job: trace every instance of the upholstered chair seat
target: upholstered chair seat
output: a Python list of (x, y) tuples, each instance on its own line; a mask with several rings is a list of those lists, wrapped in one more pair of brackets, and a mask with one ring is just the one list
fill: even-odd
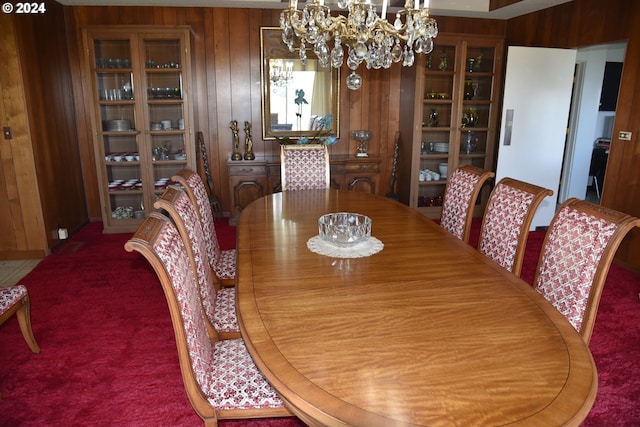
[(229, 419), (292, 416), (282, 401), (257, 368), (241, 339), (213, 341), (209, 337), (197, 282), (193, 266), (179, 231), (168, 218), (158, 213), (151, 213), (124, 247), (129, 251), (139, 251), (153, 267), (160, 281), (168, 303), (175, 334), (184, 386), (193, 408), (209, 427), (217, 426), (218, 419)]
[(529, 229), (533, 218), (538, 207), (545, 197), (553, 195), (553, 191), (528, 183), (510, 178), (503, 178), (493, 189), (486, 207), (481, 227), (478, 247), (479, 251), (506, 269), (520, 276)]
[(212, 317), (213, 317), (214, 328), (219, 332), (222, 337), (236, 336), (240, 333), (239, 328), (235, 305), (235, 288), (222, 288), (216, 293), (215, 310)]
[(475, 203), (484, 183), (490, 178), (494, 177), (495, 173), (470, 165), (462, 165), (455, 169), (448, 179), (445, 190), (441, 215), (440, 224), (443, 228), (465, 242), (468, 242), (470, 233)]
[(592, 333), (601, 295), (609, 268), (616, 251), (624, 237), (631, 229), (640, 225), (640, 220), (623, 213), (585, 201), (576, 199), (568, 199), (557, 211), (545, 236), (534, 280), (534, 288), (558, 309), (582, 336), (587, 345)]

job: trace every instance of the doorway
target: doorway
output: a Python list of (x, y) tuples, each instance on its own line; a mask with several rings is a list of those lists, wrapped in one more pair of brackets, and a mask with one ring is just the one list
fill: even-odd
[[(581, 47), (577, 52), (574, 85), (560, 184), (558, 192), (558, 204), (570, 198), (575, 197), (599, 203), (603, 187), (604, 167), (600, 166), (604, 162), (606, 168), (607, 143), (610, 142), (615, 112), (602, 110), (600, 106), (604, 75), (607, 62), (623, 63), (626, 52), (626, 42)], [(592, 166), (592, 160), (599, 163)], [(602, 154), (606, 154), (603, 161)]]

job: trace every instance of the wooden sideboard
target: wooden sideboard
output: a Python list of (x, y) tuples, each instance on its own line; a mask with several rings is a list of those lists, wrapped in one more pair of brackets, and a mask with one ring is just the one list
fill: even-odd
[[(253, 201), (266, 195), (281, 191), (280, 156), (268, 156), (266, 157), (258, 157), (254, 160), (227, 161), (227, 166), (231, 199), (231, 220), (234, 224), (242, 210)], [(337, 189), (345, 189), (364, 192), (375, 193), (379, 183), (381, 158), (373, 156), (369, 157), (356, 157), (352, 155), (330, 155), (331, 187)]]

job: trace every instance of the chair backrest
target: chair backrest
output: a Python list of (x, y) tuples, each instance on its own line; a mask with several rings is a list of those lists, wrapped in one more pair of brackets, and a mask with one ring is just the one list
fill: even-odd
[(553, 218), (544, 240), (534, 280), (534, 288), (557, 308), (583, 337), (584, 341), (588, 344), (591, 336), (603, 287), (609, 268), (620, 242), (631, 229), (640, 225), (640, 220), (623, 213), (585, 201), (576, 199), (570, 199), (563, 203)]
[(171, 178), (172, 180), (183, 186), (187, 194), (195, 207), (204, 233), (207, 252), (210, 264), (212, 268), (218, 261), (221, 255), (221, 250), (216, 233), (214, 219), (205, 186), (200, 176), (194, 171), (188, 168), (184, 168)]
[(542, 187), (511, 178), (503, 178), (496, 185), (492, 191), (483, 216), (478, 246), (478, 250), (500, 265), (516, 275), (520, 276), (529, 229), (533, 218), (538, 207), (545, 197), (553, 195), (553, 191)]
[(283, 191), (311, 189), (322, 189), (329, 188), (330, 184), (330, 168), (328, 151), (326, 146), (322, 144), (301, 144), (297, 145), (281, 145), (281, 185)]
[(197, 274), (197, 280), (203, 308), (206, 315), (206, 324), (210, 336), (215, 339), (218, 335), (214, 327), (215, 321), (215, 312), (216, 290), (213, 273), (207, 257), (205, 239), (203, 231), (194, 206), (186, 192), (175, 186), (169, 186), (154, 204), (155, 209), (166, 211), (178, 230), (184, 242), (188, 242), (185, 246), (193, 267)]
[(215, 362), (213, 347), (207, 332), (195, 275), (184, 243), (177, 229), (168, 218), (158, 213), (154, 212), (144, 220), (134, 235), (125, 245), (125, 249), (130, 252), (135, 250), (143, 255), (154, 269), (160, 281), (168, 303), (175, 334), (183, 380), (189, 399), (197, 413), (204, 419), (215, 419), (216, 411), (209, 403), (203, 390), (210, 390), (214, 379), (209, 373)]
[(489, 171), (470, 165), (460, 165), (449, 177), (446, 186), (442, 209), (440, 224), (443, 228), (450, 232), (465, 242), (469, 241), (471, 225), (475, 203), (482, 187), (487, 180), (495, 176), (493, 172)]

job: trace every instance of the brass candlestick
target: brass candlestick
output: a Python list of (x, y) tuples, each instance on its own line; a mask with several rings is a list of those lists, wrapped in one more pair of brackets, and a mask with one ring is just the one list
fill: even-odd
[(232, 130), (233, 136), (233, 153), (231, 159), (235, 161), (242, 160), (242, 156), (239, 150), (239, 138), (238, 133), (239, 129), (238, 128), (238, 124), (236, 120), (232, 120), (229, 125), (230, 129)]
[(244, 125), (245, 137), (245, 149), (244, 160), (254, 160), (255, 156), (253, 152), (253, 145), (251, 133), (251, 124), (249, 121), (245, 121)]

